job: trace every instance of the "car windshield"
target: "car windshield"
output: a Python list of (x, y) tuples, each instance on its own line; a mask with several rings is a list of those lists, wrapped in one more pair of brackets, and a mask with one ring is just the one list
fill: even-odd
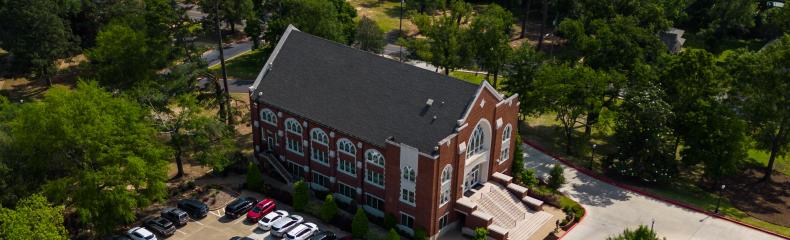
[(260, 208), (256, 206), (256, 208), (255, 206), (252, 210), (252, 212), (260, 212), (261, 210), (261, 208)]
[(153, 239), (154, 237), (154, 235), (149, 235), (144, 238), (146, 239)]

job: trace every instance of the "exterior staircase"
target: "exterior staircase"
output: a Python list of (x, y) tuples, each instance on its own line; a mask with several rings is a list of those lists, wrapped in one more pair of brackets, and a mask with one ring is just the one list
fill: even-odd
[(265, 152), (260, 152), (258, 156), (262, 158), (272, 166), (276, 172), (282, 176), (285, 180), (287, 184), (292, 184), (292, 183), (294, 179), (278, 159), (278, 157), (274, 155), (270, 152), (267, 152), (263, 151)]
[(519, 199), (507, 189), (496, 183), (488, 182), (475, 194), (467, 199), (477, 206), (476, 209), (486, 213), (492, 217), (492, 225), (498, 229), (500, 228), (507, 231), (507, 238), (513, 240), (527, 240), (550, 221), (553, 216), (547, 212), (531, 210)]

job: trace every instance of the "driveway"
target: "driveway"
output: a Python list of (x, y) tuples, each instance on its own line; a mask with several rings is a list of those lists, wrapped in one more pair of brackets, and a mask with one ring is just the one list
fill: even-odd
[[(579, 172), (572, 168), (563, 165), (567, 184), (559, 190), (577, 201), (586, 208), (587, 214), (585, 218), (562, 239), (569, 240), (603, 239), (621, 233), (625, 228), (636, 229), (640, 224), (649, 226), (654, 222), (654, 228), (659, 236), (674, 240), (679, 239), (743, 240), (783, 239), (775, 236), (768, 234), (721, 219), (656, 200), (606, 183)], [(547, 175), (553, 164), (563, 164), (548, 155), (528, 145), (524, 145), (525, 159), (525, 167), (534, 168), (539, 176)]]

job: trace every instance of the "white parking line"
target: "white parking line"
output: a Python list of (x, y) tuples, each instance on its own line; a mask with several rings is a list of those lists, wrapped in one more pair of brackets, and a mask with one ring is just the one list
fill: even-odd
[(188, 234), (180, 230), (175, 230), (178, 232), (182, 234), (186, 235)]
[(221, 217), (221, 215), (218, 215), (220, 214), (214, 212), (214, 211), (209, 212), (218, 217)]
[(200, 225), (204, 225), (204, 224), (198, 221), (194, 221), (194, 223), (196, 223)]

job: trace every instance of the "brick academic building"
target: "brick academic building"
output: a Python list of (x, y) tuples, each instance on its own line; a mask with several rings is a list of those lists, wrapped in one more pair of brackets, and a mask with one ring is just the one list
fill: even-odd
[[(250, 90), (252, 118), (256, 157), (269, 166), (275, 168), (289, 181), (303, 179), (315, 190), (333, 193), (337, 201), (356, 203), (371, 215), (381, 217), (389, 213), (397, 219), (399, 230), (413, 234), (416, 229), (424, 229), (433, 240), (450, 231), (487, 226), (492, 237), (504, 239), (517, 228), (522, 214), (540, 213), (525, 208), (519, 198), (527, 198), (525, 190), (512, 185), (508, 176), (512, 162), (519, 105), (516, 95), (506, 97), (486, 82), (476, 85), (307, 34), (290, 25), (279, 41)], [(500, 196), (489, 193), (491, 199), (502, 198), (518, 205), (488, 204), (484, 197), (472, 198), (489, 180), (496, 180)], [(519, 208), (524, 211), (507, 216)]]

